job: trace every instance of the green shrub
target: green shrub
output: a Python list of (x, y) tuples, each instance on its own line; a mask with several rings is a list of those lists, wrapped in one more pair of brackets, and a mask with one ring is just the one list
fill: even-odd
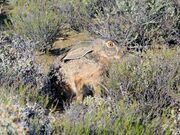
[(65, 22), (70, 25), (71, 28), (77, 31), (81, 31), (85, 30), (85, 28), (89, 22), (90, 18), (91, 19), (89, 15), (88, 5), (91, 3), (91, 0), (83, 0), (81, 1), (77, 0), (73, 0), (65, 1), (67, 0), (62, 0), (61, 12), (66, 16), (65, 18)]
[(72, 134), (76, 135), (81, 134), (89, 134), (98, 135), (102, 134), (109, 135), (107, 134), (121, 135), (126, 134), (130, 135), (132, 134), (136, 135), (143, 134), (147, 134), (147, 135), (169, 133), (170, 135), (171, 131), (168, 129), (170, 128), (162, 129), (163, 124), (167, 123), (167, 119), (163, 116), (164, 117), (158, 117), (149, 121), (146, 121), (146, 118), (142, 116), (141, 115), (138, 109), (138, 104), (135, 103), (131, 104), (127, 103), (122, 100), (121, 101), (117, 101), (109, 99), (102, 99), (98, 98), (92, 99), (93, 98), (89, 98), (87, 99), (86, 99), (83, 105), (73, 104), (71, 105), (69, 109), (66, 110), (65, 115), (65, 119), (63, 124), (64, 128), (64, 133), (68, 135)]
[(155, 1), (151, 0), (145, 0), (141, 1), (135, 0), (128, 1), (124, 0), (82, 0), (84, 1), (74, 0), (66, 1), (64, 0), (60, 1), (54, 0), (46, 1), (37, 0), (33, 0), (29, 2), (21, 0), (17, 2), (14, 0), (15, 6), (11, 19), (15, 29), (20, 33), (30, 38), (37, 42), (37, 48), (43, 49), (46, 48), (48, 49), (51, 48), (51, 42), (55, 37), (59, 31), (59, 30), (64, 24), (68, 24), (74, 29), (79, 31), (84, 30), (88, 30), (90, 33), (95, 34), (101, 37), (113, 39), (117, 41), (122, 45), (131, 46), (145, 46), (149, 45), (153, 42), (159, 42), (168, 44), (170, 46), (179, 45), (179, 37), (178, 33), (180, 24), (179, 25), (180, 16), (179, 7), (177, 0), (173, 1), (169, 0), (164, 1), (164, 0)]
[[(87, 4), (83, 6), (79, 4), (80, 5), (75, 5), (74, 12), (80, 16), (74, 18), (77, 26), (77, 23), (82, 24), (83, 28), (89, 31), (90, 33), (98, 35), (101, 37), (113, 39), (117, 41), (122, 45), (131, 46), (147, 46), (154, 42), (166, 43), (170, 46), (178, 45), (180, 40), (179, 39), (179, 29), (180, 23), (179, 25), (180, 20), (179, 13), (180, 15), (179, 6), (177, 0), (172, 1), (170, 0), (160, 0), (156, 1), (152, 0), (142, 0), (144, 1), (134, 0), (127, 1), (125, 0), (110, 0), (112, 1), (104, 0), (90, 0)], [(86, 10), (79, 10), (84, 9)]]
[[(49, 135), (53, 133), (54, 127), (53, 128), (54, 122), (54, 118), (51, 112), (46, 109), (38, 104), (38, 100), (40, 99), (40, 96), (38, 96), (35, 93), (36, 90), (32, 91), (31, 92), (24, 88), (17, 89), (17, 91), (14, 91), (14, 89), (0, 87), (0, 114), (0, 134), (11, 134), (16, 135), (23, 134), (21, 135), (30, 134), (45, 134)], [(41, 99), (42, 103), (44, 104), (47, 102), (43, 99)], [(30, 96), (34, 96), (34, 100), (31, 99)]]
[(174, 106), (177, 106), (179, 102), (179, 95), (180, 91), (179, 87), (180, 77), (180, 71), (179, 64), (180, 66), (179, 55), (180, 55), (179, 50), (168, 50), (170, 49), (164, 51), (153, 53), (149, 51), (141, 57), (137, 57), (131, 56), (127, 57), (120, 61), (114, 63), (110, 69), (108, 76), (104, 84), (107, 90), (105, 93), (112, 98), (118, 100), (122, 98), (129, 98), (128, 102), (133, 102), (134, 100), (139, 103), (144, 114), (152, 112), (150, 118), (155, 116), (161, 114), (163, 109)]
[(61, 13), (57, 7), (60, 5), (60, 2), (56, 0), (33, 0), (29, 1), (19, 0), (18, 1), (14, 0), (15, 1), (11, 1), (11, 3), (14, 7), (14, 8), (11, 15), (11, 19), (15, 32), (26, 37), (27, 37), (35, 42), (36, 44), (35, 48), (39, 50), (43, 51), (51, 49), (52, 45), (51, 43), (56, 37), (58, 33), (59, 35), (60, 30), (63, 25), (63, 17)]

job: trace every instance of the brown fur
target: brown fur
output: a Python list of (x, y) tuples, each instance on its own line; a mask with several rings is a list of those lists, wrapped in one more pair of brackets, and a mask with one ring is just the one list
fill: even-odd
[[(97, 44), (97, 40), (96, 42), (96, 46), (93, 46), (94, 50), (90, 53), (81, 58), (77, 59), (70, 60), (66, 62), (62, 62), (60, 59), (62, 58), (60, 58), (56, 61), (59, 62), (61, 61), (61, 68), (59, 72), (63, 73), (67, 84), (70, 86), (71, 91), (73, 91), (76, 95), (75, 99), (79, 101), (81, 101), (83, 100), (85, 96), (84, 93), (85, 89), (90, 89), (91, 87), (91, 90), (95, 96), (100, 96), (100, 89), (99, 82), (100, 84), (103, 80), (103, 74), (106, 70), (109, 65), (110, 65), (111, 61), (116, 57), (113, 57), (120, 54), (122, 54), (117, 52), (117, 46), (114, 45), (114, 51), (112, 48), (112, 51), (106, 50), (104, 49), (111, 49), (108, 45), (108, 48), (104, 48), (104, 46), (103, 42), (99, 42), (102, 44)], [(113, 55), (109, 55), (106, 53), (109, 53)]]

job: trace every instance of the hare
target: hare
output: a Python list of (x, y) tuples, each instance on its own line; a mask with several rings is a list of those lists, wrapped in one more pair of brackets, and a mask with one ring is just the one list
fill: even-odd
[(116, 43), (111, 40), (97, 39), (93, 41), (86, 41), (82, 42), (79, 44), (71, 46), (69, 50), (66, 52), (64, 56), (59, 56), (56, 61), (55, 63), (60, 65), (61, 68), (59, 70), (64, 76), (65, 81), (68, 87), (75, 95), (75, 99), (79, 101), (83, 101), (84, 98), (88, 95), (96, 96), (100, 96), (100, 85), (99, 85), (103, 80), (103, 74), (107, 69), (113, 59), (117, 59), (122, 57), (123, 55), (123, 51), (119, 49), (119, 48)]

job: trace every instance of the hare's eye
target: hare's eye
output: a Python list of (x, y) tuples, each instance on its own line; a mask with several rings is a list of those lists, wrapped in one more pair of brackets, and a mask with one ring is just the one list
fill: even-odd
[(113, 43), (109, 43), (109, 46), (112, 47), (113, 45)]
[(113, 43), (111, 42), (110, 41), (107, 45), (109, 46), (107, 47), (113, 47)]

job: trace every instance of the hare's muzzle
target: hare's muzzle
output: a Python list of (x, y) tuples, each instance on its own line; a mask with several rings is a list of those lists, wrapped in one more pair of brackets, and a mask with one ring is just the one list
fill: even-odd
[(117, 59), (121, 58), (119, 49), (116, 45), (116, 53), (114, 57), (116, 59)]
[(116, 51), (117, 51), (115, 56), (114, 57), (115, 59), (119, 59), (123, 57), (125, 54), (125, 49), (121, 47), (116, 47)]

